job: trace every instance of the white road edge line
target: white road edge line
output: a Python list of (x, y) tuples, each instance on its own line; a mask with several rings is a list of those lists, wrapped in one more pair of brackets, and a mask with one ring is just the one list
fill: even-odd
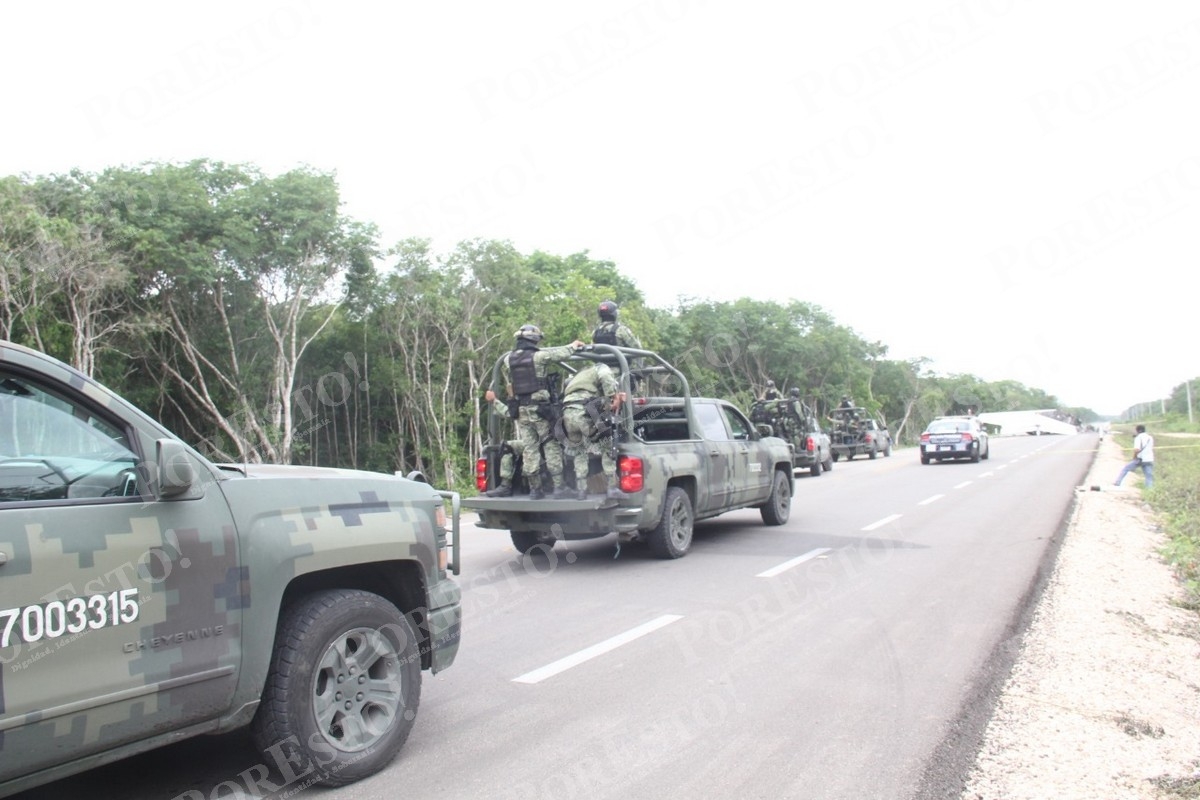
[(944, 497), (944, 494), (937, 494), (917, 503), (922, 506), (930, 504)]
[(768, 578), (773, 577), (791, 568), (830, 552), (831, 548), (818, 548), (789, 560), (756, 575), (755, 577), (764, 578)]
[(965, 481), (953, 487), (955, 489), (959, 489), (964, 488), (970, 485), (973, 481)]
[(875, 522), (861, 529), (863, 532), (871, 531), (891, 523), (900, 518), (901, 518), (902, 514), (894, 514)]
[(513, 683), (535, 684), (608, 652), (683, 618), (681, 615), (672, 615), (668, 614), (657, 618), (597, 644), (579, 651), (549, 664), (512, 679)]

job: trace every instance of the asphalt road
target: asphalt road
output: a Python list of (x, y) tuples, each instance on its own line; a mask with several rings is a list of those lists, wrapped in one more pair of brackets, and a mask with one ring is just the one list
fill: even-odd
[[(825, 475), (798, 477), (791, 519), (784, 527), (764, 527), (757, 511), (741, 511), (698, 524), (692, 553), (674, 561), (655, 560), (642, 545), (617, 546), (615, 537), (558, 546), (549, 557), (519, 559), (505, 534), (464, 525), (464, 633), (458, 662), (439, 676), (425, 674), (421, 707), (412, 736), (397, 761), (381, 774), (346, 788), (302, 793), (331, 800), (409, 797), (466, 798), (865, 798), (956, 797), (1024, 614), (1057, 546), (1078, 483), (1082, 480), (1097, 444), (1094, 435), (995, 438), (989, 461), (921, 465), (914, 450), (898, 450), (889, 458), (842, 460)], [(243, 734), (187, 741), (19, 795), (25, 800), (68, 798), (143, 800), (289, 796), (303, 786), (264, 769)]]

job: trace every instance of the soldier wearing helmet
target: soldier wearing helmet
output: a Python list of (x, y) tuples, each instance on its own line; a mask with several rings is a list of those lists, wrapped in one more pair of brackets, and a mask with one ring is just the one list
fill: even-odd
[(775, 384), (773, 380), (768, 379), (766, 383), (766, 389), (762, 398), (764, 400), (775, 400), (780, 398), (780, 395), (776, 388)]
[[(538, 346), (544, 335), (536, 325), (525, 324), (515, 332), (515, 348), (503, 357), (501, 367), (508, 397), (515, 399), (518, 407), (516, 419), (517, 439), (522, 443), (522, 470), (530, 490), (530, 499), (544, 498), (540, 473), (543, 450), (546, 466), (553, 484), (555, 498), (571, 498), (575, 494), (565, 486), (562, 446), (552, 434), (554, 411), (551, 407), (549, 365), (564, 361), (585, 345), (577, 340), (568, 345), (543, 349)], [(489, 402), (495, 402), (496, 392), (490, 388), (485, 395)]]
[(618, 306), (615, 302), (607, 300), (599, 304), (598, 309), (599, 323), (593, 331), (592, 342), (599, 344), (606, 344), (637, 349), (641, 349), (641, 344), (629, 327), (618, 321)]
[(794, 416), (797, 421), (802, 421), (806, 417), (804, 404), (801, 398), (800, 388), (796, 387), (792, 387), (789, 391), (789, 399), (787, 405), (789, 412)]

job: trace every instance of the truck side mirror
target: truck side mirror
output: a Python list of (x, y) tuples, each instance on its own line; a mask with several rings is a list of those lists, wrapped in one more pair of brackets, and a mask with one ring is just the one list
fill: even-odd
[(196, 478), (195, 468), (185, 446), (181, 442), (171, 439), (158, 439), (156, 443), (157, 479), (159, 496), (163, 498), (177, 497), (186, 493), (190, 490)]

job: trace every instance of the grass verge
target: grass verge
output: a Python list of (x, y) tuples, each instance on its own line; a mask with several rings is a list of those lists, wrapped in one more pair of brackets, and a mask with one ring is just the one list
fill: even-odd
[[(1155, 430), (1148, 425), (1155, 437), (1155, 454), (1154, 487), (1144, 491), (1144, 498), (1165, 526), (1169, 540), (1164, 549), (1164, 556), (1173, 567), (1185, 587), (1187, 594), (1184, 606), (1192, 610), (1200, 610), (1200, 437)], [(1133, 437), (1123, 433), (1118, 435), (1118, 442), (1128, 450)]]

